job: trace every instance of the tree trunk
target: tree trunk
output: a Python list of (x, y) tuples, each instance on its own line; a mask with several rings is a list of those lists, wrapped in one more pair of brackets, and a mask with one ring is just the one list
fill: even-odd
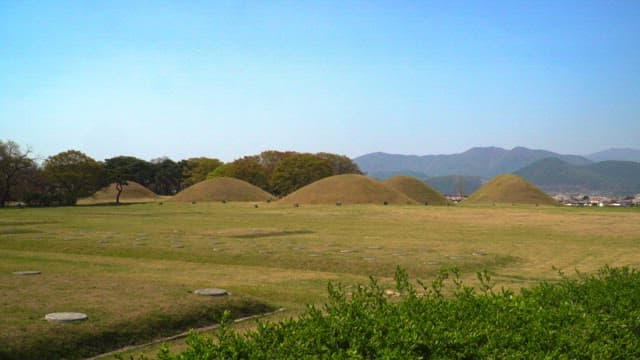
[(2, 197), (0, 200), (0, 207), (5, 207), (5, 205), (9, 198), (10, 192), (10, 185), (11, 185), (9, 176), (7, 177), (4, 188), (2, 192)]
[(117, 192), (116, 197), (116, 204), (120, 204), (120, 197), (123, 190), (123, 184), (118, 182), (117, 184), (116, 182), (116, 188)]

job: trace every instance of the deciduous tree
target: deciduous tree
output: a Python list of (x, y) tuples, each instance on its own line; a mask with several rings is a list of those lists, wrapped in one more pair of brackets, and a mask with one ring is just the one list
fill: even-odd
[(362, 174), (362, 172), (359, 168), (358, 165), (349, 158), (345, 156), (336, 154), (321, 152), (316, 154), (319, 157), (328, 161), (332, 167), (333, 175), (346, 174), (351, 173), (358, 174)]
[(69, 150), (50, 157), (45, 161), (44, 168), (44, 173), (51, 182), (64, 197), (65, 204), (70, 205), (75, 205), (79, 197), (90, 195), (104, 185), (104, 166), (92, 158), (81, 152), (76, 150)]
[(0, 207), (4, 207), (5, 203), (8, 201), (11, 194), (12, 187), (18, 185), (21, 174), (34, 165), (34, 161), (30, 156), (30, 150), (22, 151), (17, 143), (10, 140), (6, 142), (0, 141)]
[(278, 163), (273, 172), (270, 182), (270, 187), (274, 194), (280, 196), (286, 195), (304, 186), (333, 174), (330, 163), (326, 160), (312, 154), (296, 154), (290, 156)]
[(207, 175), (223, 164), (220, 160), (214, 158), (198, 157), (180, 161), (179, 165), (180, 165), (182, 171), (181, 188), (185, 188), (202, 181), (206, 179)]
[(263, 189), (266, 189), (268, 185), (268, 180), (266, 170), (260, 163), (258, 156), (246, 156), (236, 160), (229, 164), (225, 171), (225, 176), (233, 177), (250, 183)]
[(182, 177), (182, 170), (179, 164), (168, 158), (161, 161), (153, 163), (153, 180), (150, 187), (155, 193), (163, 195), (172, 195), (179, 191)]

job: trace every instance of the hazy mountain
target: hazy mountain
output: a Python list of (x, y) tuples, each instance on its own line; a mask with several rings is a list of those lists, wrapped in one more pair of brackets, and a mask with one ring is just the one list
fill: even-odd
[(442, 194), (447, 195), (457, 195), (460, 189), (464, 195), (469, 195), (482, 185), (483, 181), (481, 177), (473, 176), (450, 175), (444, 176), (430, 177), (423, 173), (414, 171), (381, 171), (377, 172), (371, 172), (366, 175), (382, 181), (395, 176), (412, 176), (428, 184)]
[(570, 192), (593, 193), (602, 193), (622, 195), (629, 195), (640, 193), (640, 163), (623, 161), (606, 161), (584, 165), (573, 165), (556, 158), (547, 158), (535, 162), (515, 172), (547, 192)]
[(397, 176), (411, 176), (419, 179), (425, 181), (429, 176), (421, 172), (412, 171), (408, 170), (403, 171), (379, 171), (369, 172), (366, 174), (370, 177), (383, 181), (392, 177)]
[(450, 176), (429, 177), (424, 181), (441, 193), (447, 195), (458, 195), (459, 190), (462, 190), (463, 195), (469, 195), (482, 186), (483, 182), (481, 177), (448, 175)]
[(459, 174), (469, 176), (477, 176), (485, 178), (490, 178), (502, 173), (513, 172), (538, 160), (550, 157), (556, 157), (568, 163), (578, 165), (587, 164), (592, 161), (580, 156), (558, 154), (544, 150), (535, 150), (519, 147), (508, 150), (496, 147), (476, 147), (459, 154), (443, 155), (427, 155), (423, 156), (390, 154), (378, 152), (364, 155), (354, 159), (362, 171), (369, 173), (392, 172), (403, 172), (408, 171), (426, 174), (431, 177)]
[(627, 148), (617, 149), (613, 148), (588, 155), (586, 157), (594, 161), (605, 161), (610, 160), (627, 161), (640, 162), (640, 149), (635, 149)]

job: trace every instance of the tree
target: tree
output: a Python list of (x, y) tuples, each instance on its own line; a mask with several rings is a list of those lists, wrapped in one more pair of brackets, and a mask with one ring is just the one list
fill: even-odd
[(225, 171), (225, 176), (236, 178), (250, 183), (263, 189), (266, 189), (268, 185), (268, 180), (266, 170), (260, 163), (258, 156), (246, 156), (236, 160), (229, 164)]
[(287, 158), (298, 153), (291, 151), (285, 151), (285, 152), (273, 150), (267, 150), (262, 152), (258, 156), (258, 162), (265, 168), (266, 172), (268, 178), (270, 178), (274, 170), (278, 163)]
[(106, 179), (106, 183), (114, 183), (117, 191), (115, 200), (118, 205), (120, 202), (120, 197), (124, 187), (128, 185), (128, 181), (135, 181), (143, 184), (147, 178), (151, 178), (151, 165), (145, 161), (131, 156), (119, 156), (110, 159), (106, 159), (104, 164)]
[(332, 175), (333, 171), (330, 162), (316, 155), (310, 154), (295, 154), (279, 162), (275, 168), (270, 181), (270, 187), (275, 195), (282, 196), (286, 195), (304, 186), (321, 179)]
[(79, 197), (90, 195), (104, 185), (104, 166), (100, 163), (80, 151), (73, 150), (69, 150), (50, 157), (45, 161), (44, 168), (45, 175), (63, 196), (65, 205), (75, 205)]
[(226, 163), (228, 164), (223, 164), (219, 166), (208, 174), (207, 175), (206, 179), (211, 179), (219, 177), (228, 177), (227, 172), (231, 165), (230, 163)]
[(345, 156), (329, 153), (320, 152), (320, 153), (315, 154), (319, 157), (328, 161), (331, 166), (333, 171), (333, 175), (346, 174), (351, 173), (358, 174), (362, 174), (362, 172), (359, 168), (357, 164), (355, 163), (349, 158)]
[(18, 184), (12, 192), (14, 197), (25, 203), (29, 206), (42, 206), (61, 205), (64, 203), (63, 198), (61, 193), (56, 191), (55, 187), (50, 182), (45, 175), (43, 169), (34, 164), (21, 173), (18, 180)]
[(213, 158), (199, 157), (197, 158), (190, 158), (179, 162), (182, 171), (181, 188), (185, 188), (202, 181), (206, 179), (209, 173), (210, 173), (223, 164), (220, 160)]
[(179, 164), (168, 158), (167, 158), (162, 161), (153, 163), (153, 181), (150, 186), (150, 187), (155, 193), (163, 195), (172, 195), (179, 191), (182, 177), (182, 170)]
[(34, 160), (29, 157), (30, 153), (30, 150), (22, 151), (17, 143), (10, 140), (6, 142), (0, 141), (0, 207), (4, 207), (6, 202), (9, 200), (11, 193), (12, 187), (19, 183), (20, 175), (26, 171), (29, 168), (34, 166)]

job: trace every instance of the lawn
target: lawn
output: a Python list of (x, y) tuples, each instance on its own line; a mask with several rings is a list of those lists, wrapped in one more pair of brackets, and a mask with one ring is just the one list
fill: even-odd
[[(178, 333), (182, 329), (211, 323), (215, 314), (226, 308), (239, 316), (286, 307), (285, 316), (296, 316), (307, 304), (325, 301), (327, 282), (364, 283), (371, 274), (384, 284), (390, 281), (397, 266), (405, 268), (411, 278), (430, 279), (443, 267), (458, 266), (471, 284), (476, 272), (487, 268), (499, 285), (514, 288), (527, 287), (541, 280), (555, 280), (559, 269), (570, 275), (575, 271), (592, 272), (606, 264), (640, 266), (640, 212), (636, 209), (580, 209), (556, 207), (511, 206), (463, 207), (355, 205), (349, 206), (303, 206), (296, 208), (277, 204), (229, 203), (176, 203), (165, 201), (163, 205), (156, 203), (116, 206), (85, 206), (43, 209), (0, 209), (0, 334), (0, 357), (41, 358), (43, 349), (51, 349), (50, 358), (70, 353), (74, 357), (87, 356), (119, 346), (143, 342), (153, 337)], [(89, 314), (89, 321), (75, 324), (54, 324), (41, 320), (45, 314), (57, 311), (79, 311)], [(195, 295), (191, 291), (205, 287), (220, 287), (232, 292), (227, 298), (208, 298)], [(11, 273), (20, 270), (39, 270), (40, 276), (16, 276)]]

